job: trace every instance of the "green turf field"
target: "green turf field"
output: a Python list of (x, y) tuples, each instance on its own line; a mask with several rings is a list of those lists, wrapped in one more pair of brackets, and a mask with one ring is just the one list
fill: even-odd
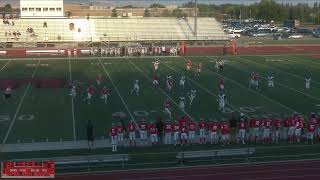
[[(29, 81), (13, 91), (11, 102), (5, 103), (1, 98), (0, 119), (0, 137), (2, 144), (22, 142), (30, 142), (80, 140), (86, 139), (85, 128), (86, 123), (89, 119), (94, 122), (95, 132), (95, 138), (101, 138), (107, 136), (106, 129), (110, 127), (112, 122), (118, 122), (111, 115), (121, 112), (126, 115), (125, 121), (132, 119), (137, 122), (145, 115), (148, 120), (153, 121), (157, 116), (166, 117), (162, 110), (165, 99), (170, 98), (173, 103), (173, 112), (175, 116), (184, 114), (178, 109), (179, 97), (185, 94), (191, 88), (197, 89), (198, 93), (193, 105), (186, 108), (186, 113), (197, 120), (201, 117), (206, 119), (228, 117), (231, 111), (242, 112), (246, 114), (261, 114), (279, 113), (283, 115), (296, 111), (305, 115), (309, 112), (316, 112), (320, 110), (320, 60), (311, 57), (299, 55), (285, 55), (281, 56), (231, 56), (225, 57), (226, 62), (225, 71), (217, 73), (213, 70), (215, 57), (192, 57), (194, 65), (201, 62), (203, 66), (203, 71), (200, 77), (195, 77), (194, 72), (188, 73), (185, 69), (185, 59), (181, 57), (161, 57), (156, 59), (161, 61), (158, 73), (161, 79), (160, 88), (154, 88), (152, 84), (154, 58), (109, 58), (67, 59), (42, 59), (0, 60), (0, 80), (43, 79), (58, 78), (68, 80), (77, 80), (81, 82), (78, 88), (78, 98), (72, 99), (68, 94), (68, 88), (38, 88)], [(104, 78), (103, 84), (112, 90), (110, 101), (106, 105), (96, 94), (93, 98), (93, 102), (89, 105), (82, 100), (85, 94), (85, 88), (90, 84), (95, 84), (95, 79), (98, 74), (102, 74)], [(261, 87), (259, 91), (249, 89), (248, 84), (251, 71), (255, 71), (264, 77), (271, 73), (275, 76), (275, 89), (266, 88), (266, 79), (262, 79)], [(218, 89), (218, 81), (224, 77), (228, 107), (226, 113), (219, 112), (216, 97)], [(166, 74), (171, 74), (176, 82), (173, 93), (168, 93), (164, 87)], [(131, 95), (130, 90), (135, 79), (139, 79), (141, 92), (140, 96)], [(179, 74), (187, 74), (186, 91), (181, 91), (178, 87)], [(308, 75), (312, 79), (310, 91), (305, 89), (305, 79)]]

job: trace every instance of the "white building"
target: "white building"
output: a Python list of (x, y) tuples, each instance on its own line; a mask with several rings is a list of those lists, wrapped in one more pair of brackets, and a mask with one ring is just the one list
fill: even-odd
[(63, 1), (64, 0), (20, 0), (20, 6), (21, 18), (43, 18), (43, 17), (47, 18), (62, 17), (64, 16)]

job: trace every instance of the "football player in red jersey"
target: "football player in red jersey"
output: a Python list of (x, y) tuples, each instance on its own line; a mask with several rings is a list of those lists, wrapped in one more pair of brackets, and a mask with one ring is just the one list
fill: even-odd
[(97, 85), (100, 86), (102, 82), (102, 75), (100, 73), (98, 76), (97, 74), (96, 81)]
[(159, 144), (158, 135), (158, 131), (155, 124), (154, 123), (150, 123), (148, 126), (148, 130), (150, 135), (150, 138), (152, 145)]
[(314, 134), (316, 129), (316, 125), (313, 121), (309, 121), (308, 124), (308, 131), (307, 138), (307, 142), (308, 144), (310, 139), (311, 144), (313, 144)]
[(221, 79), (219, 83), (219, 87), (220, 91), (224, 91), (225, 86), (224, 83), (224, 79)]
[(156, 74), (154, 74), (153, 79), (153, 85), (156, 87), (158, 87), (159, 83), (159, 76)]
[(132, 119), (128, 124), (129, 138), (129, 146), (136, 146), (136, 133), (135, 135), (136, 131), (136, 127)]
[(218, 133), (219, 125), (216, 119), (212, 121), (210, 118), (208, 125), (209, 126), (208, 128), (210, 132), (210, 143), (213, 144), (217, 144), (218, 142)]
[(140, 135), (140, 139), (143, 144), (147, 144), (147, 131), (148, 125), (146, 121), (144, 120), (146, 119), (142, 119), (139, 124), (140, 132), (139, 131)]
[(222, 142), (223, 140), (223, 145), (229, 144), (229, 127), (230, 129), (229, 123), (225, 120), (223, 120), (221, 124), (220, 130), (221, 134)]
[(195, 143), (195, 137), (196, 125), (197, 125), (195, 121), (194, 120), (190, 120), (192, 121), (188, 124), (189, 134), (188, 133), (189, 137), (189, 144), (191, 144)]
[(181, 138), (180, 136), (181, 142), (181, 146), (186, 145), (188, 145), (188, 130), (186, 125), (184, 125), (180, 124), (180, 125), (181, 134), (180, 132)]
[(173, 140), (174, 138), (174, 146), (175, 146), (180, 143), (180, 125), (178, 121), (175, 121), (173, 125), (174, 136)]
[(279, 117), (276, 117), (273, 122), (273, 126), (274, 130), (273, 133), (274, 133), (273, 138), (273, 143), (274, 141), (277, 145), (280, 137), (280, 135), (281, 121)]
[(238, 124), (238, 143), (241, 141), (244, 146), (245, 143), (246, 133), (246, 129), (247, 127), (246, 122), (244, 118), (241, 118), (239, 123)]
[(117, 142), (118, 144), (117, 139), (117, 125), (116, 127), (113, 123), (112, 126), (113, 127), (109, 130), (109, 134), (111, 138), (112, 150), (112, 152), (116, 152), (117, 150)]
[(207, 123), (202, 119), (201, 118), (199, 124), (198, 122), (199, 130), (200, 140), (200, 144), (205, 144), (206, 142), (206, 131)]
[(90, 104), (92, 96), (93, 96), (94, 92), (94, 87), (95, 86), (91, 85), (87, 88), (86, 92), (87, 90), (87, 98), (86, 96), (85, 101), (87, 101), (88, 104)]
[(302, 116), (300, 115), (298, 115), (296, 122), (295, 128), (295, 132), (294, 135), (297, 143), (300, 143), (301, 137), (301, 132), (304, 127), (304, 120)]
[(189, 59), (186, 63), (187, 72), (188, 70), (189, 72), (192, 68), (192, 61), (190, 60)]
[(318, 113), (317, 114), (316, 120), (317, 122), (316, 126), (317, 130), (317, 136), (319, 141), (320, 139), (320, 112)]
[(122, 123), (120, 121), (117, 126), (117, 134), (118, 140), (117, 140), (119, 145), (122, 146), (123, 146), (124, 136), (124, 128)]
[(270, 117), (266, 117), (264, 120), (263, 124), (264, 128), (263, 136), (264, 140), (265, 143), (270, 142), (271, 138), (271, 133), (272, 123), (272, 119)]
[(172, 76), (168, 75), (167, 78), (166, 83), (166, 87), (169, 92), (171, 92), (173, 87), (174, 82), (173, 81)]
[(169, 99), (167, 99), (164, 104), (164, 111), (168, 114), (170, 119), (172, 119), (171, 108), (171, 103)]
[(109, 95), (110, 95), (110, 90), (105, 86), (104, 86), (101, 91), (101, 99), (103, 99), (105, 104), (107, 103)]
[(195, 76), (198, 77), (199, 77), (202, 69), (202, 63), (199, 63), (197, 66), (196, 72)]
[(171, 122), (169, 121), (171, 120), (167, 120), (165, 123), (164, 132), (165, 130), (165, 144), (172, 144), (171, 139), (172, 141), (172, 136), (173, 126)]

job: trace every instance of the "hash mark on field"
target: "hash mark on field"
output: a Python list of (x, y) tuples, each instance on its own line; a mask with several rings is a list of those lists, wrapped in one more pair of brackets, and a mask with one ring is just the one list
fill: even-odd
[[(186, 76), (186, 78), (190, 80), (192, 83), (196, 85), (200, 88), (205, 92), (208, 94), (213, 95), (211, 96), (217, 97), (216, 95), (206, 88), (202, 86), (202, 85), (190, 78)], [(242, 112), (229, 103), (225, 103), (228, 105), (233, 109), (238, 112), (240, 113)], [(182, 74), (180, 73), (176, 70), (175, 69), (168, 65), (166, 65), (167, 67), (179, 74)], [(183, 57), (182, 57), (182, 58), (186, 59)]]
[[(76, 138), (76, 127), (75, 129), (76, 125), (75, 119), (74, 106), (74, 101), (72, 95), (71, 97), (71, 107), (72, 111), (73, 127), (73, 138), (75, 142)], [(69, 72), (70, 82), (72, 82), (72, 75), (71, 62), (70, 58), (68, 58), (69, 66)]]
[(134, 123), (135, 123), (136, 127), (138, 127), (139, 129), (139, 127), (136, 121), (135, 120), (134, 116), (132, 115), (127, 105), (115, 84), (110, 75), (106, 69), (104, 64), (102, 62), (100, 58), (98, 58), (98, 60), (103, 69), (105, 73), (109, 79), (111, 83), (115, 89), (116, 92), (120, 98), (124, 106)]
[[(32, 83), (30, 82), (32, 81), (30, 81), (27, 86), (26, 90), (25, 90), (23, 95), (20, 101), (17, 109), (12, 120), (8, 130), (2, 142), (2, 146), (4, 146), (4, 144), (5, 144), (10, 133), (14, 123), (17, 118), (17, 116), (19, 112), (24, 100), (27, 93), (30, 88)], [(38, 63), (35, 69), (32, 74), (31, 79), (34, 79), (36, 73), (40, 64), (40, 60), (38, 60)]]
[[(288, 89), (292, 91), (294, 91), (310, 98), (315, 100), (320, 101), (320, 98), (315, 97), (307, 93), (305, 93), (294, 88), (288, 86), (284, 84), (280, 83), (276, 81), (275, 80), (275, 84), (279, 84), (278, 85)], [(231, 65), (228, 66), (231, 66), (233, 68), (246, 73), (251, 73), (248, 71), (246, 71), (239, 68), (235, 66)], [(267, 80), (267, 78), (263, 76), (261, 76), (263, 79)], [(240, 59), (244, 59), (246, 58), (238, 57), (236, 58)]]
[[(149, 77), (147, 76), (145, 72), (130, 60), (126, 58), (127, 62), (128, 60), (129, 62), (130, 63), (139, 71), (150, 81), (152, 82), (153, 80)], [(179, 108), (179, 107), (178, 103), (171, 98), (162, 88), (157, 88), (168, 98)], [(185, 111), (183, 111), (188, 117), (192, 119), (192, 116)]]

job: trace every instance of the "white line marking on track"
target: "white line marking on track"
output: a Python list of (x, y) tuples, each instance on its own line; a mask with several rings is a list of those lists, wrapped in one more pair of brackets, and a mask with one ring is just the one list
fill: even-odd
[[(31, 86), (32, 82), (30, 81), (27, 86), (26, 90), (25, 90), (23, 95), (20, 101), (17, 109), (12, 120), (8, 130), (2, 142), (2, 146), (4, 146), (4, 144), (5, 144), (10, 133), (14, 123), (17, 118), (19, 112), (24, 100), (26, 95), (28, 91)], [(37, 66), (33, 72), (31, 78), (32, 79), (34, 79), (36, 73), (38, 69), (40, 62), (40, 60), (38, 60), (38, 62)]]
[[(152, 79), (146, 75), (146, 73), (140, 68), (130, 60), (128, 59), (127, 59), (129, 62), (130, 63), (138, 70), (149, 80), (152, 82)], [(168, 98), (179, 108), (179, 107), (178, 103), (171, 98), (162, 88), (157, 88)], [(185, 111), (184, 112), (188, 117), (192, 119), (192, 116)], [(156, 57), (155, 59), (157, 60)]]
[(191, 168), (194, 170), (205, 170), (209, 168), (221, 169), (226, 168), (245, 167), (243, 166), (252, 167), (257, 167), (264, 166), (272, 164), (287, 165), (287, 164), (309, 162), (320, 162), (320, 159), (302, 159), (298, 160), (283, 160), (277, 161), (257, 162), (238, 163), (222, 164), (207, 165), (191, 166), (176, 167), (156, 168), (141, 169), (121, 170), (102, 171), (86, 172), (65, 173), (59, 173), (58, 175), (64, 176), (68, 175), (70, 177), (78, 177), (92, 175), (100, 175), (114, 173), (121, 173), (136, 174), (142, 172), (146, 172), (146, 173), (150, 172), (161, 171), (174, 171), (187, 169)]
[[(295, 89), (295, 88), (290, 87), (284, 84), (280, 83), (276, 81), (275, 80), (275, 84), (279, 84), (278, 85), (286, 88), (301, 94), (315, 100), (320, 101), (320, 98), (315, 97), (307, 93), (305, 93)], [(232, 67), (233, 67), (233, 68), (246, 73), (251, 73), (248, 71), (246, 71), (239, 68), (233, 65), (228, 65)], [(264, 79), (267, 80), (267, 78), (263, 76), (260, 76)], [(239, 57), (236, 58), (240, 59), (244, 59), (245, 58)]]
[[(75, 119), (74, 104), (74, 100), (72, 96), (71, 98), (71, 106), (72, 112), (73, 128), (73, 138), (75, 142), (76, 139), (76, 123)], [(72, 73), (71, 62), (70, 58), (68, 58), (69, 70), (70, 83), (72, 80)]]
[(135, 120), (134, 116), (133, 116), (128, 107), (121, 94), (120, 93), (120, 92), (112, 79), (110, 75), (106, 69), (104, 64), (102, 62), (100, 58), (98, 58), (98, 60), (103, 69), (105, 73), (109, 79), (111, 83), (115, 89), (116, 92), (120, 98), (125, 108), (133, 121), (138, 129), (139, 129), (139, 127), (136, 121)]
[(167, 179), (180, 178), (184, 178), (189, 177), (187, 178), (194, 177), (201, 177), (216, 176), (231, 175), (250, 174), (268, 173), (275, 172), (286, 172), (293, 171), (295, 172), (309, 170), (318, 170), (320, 169), (319, 167), (311, 168), (305, 168), (302, 167), (298, 168), (293, 168), (289, 169), (283, 168), (285, 169), (268, 170), (264, 170), (248, 171), (248, 170), (237, 172), (238, 171), (233, 172), (217, 173), (208, 173), (185, 175), (171, 175), (167, 176), (165, 175), (156, 177), (138, 178), (126, 178), (122, 180), (143, 180), (162, 179)]
[(0, 69), (0, 73), (4, 68), (5, 70), (6, 66), (13, 60), (9, 60), (9, 61), (5, 63), (5, 65)]
[[(251, 89), (246, 86), (239, 83), (233, 80), (232, 79), (222, 75), (215, 72), (212, 72), (218, 76), (223, 77), (225, 79), (226, 79), (234, 84), (235, 84), (241, 87), (249, 90), (255, 94), (260, 96), (264, 98), (269, 100), (269, 101), (279, 105), (284, 108), (292, 112), (299, 112), (297, 111), (292, 109), (282, 104), (281, 103), (274, 100), (262, 94), (257, 92), (257, 91)], [(210, 57), (206, 57), (209, 58), (210, 60)]]
[[(215, 97), (217, 97), (216, 95), (206, 88), (204, 87), (203, 86), (192, 79), (186, 76), (186, 78), (190, 80), (192, 83), (196, 85), (204, 91), (209, 94)], [(238, 112), (241, 113), (241, 112), (240, 110), (236, 108), (232, 105), (229, 103), (226, 104), (228, 105), (233, 109)], [(165, 64), (167, 67), (179, 74), (182, 74), (180, 73), (176, 70), (170, 66), (166, 64)]]

